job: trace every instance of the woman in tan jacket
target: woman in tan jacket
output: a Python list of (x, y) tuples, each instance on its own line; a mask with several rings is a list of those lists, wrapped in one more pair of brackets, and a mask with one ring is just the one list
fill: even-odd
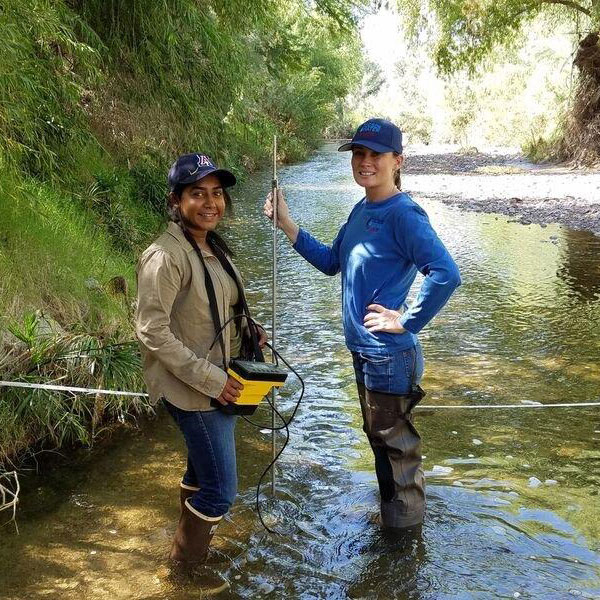
[[(187, 467), (180, 485), (181, 513), (170, 558), (188, 565), (201, 564), (205, 561), (211, 539), (217, 526), (232, 504), (237, 490), (236, 462), (234, 432), (236, 417), (210, 406), (213, 398), (223, 405), (235, 402), (243, 386), (225, 372), (230, 358), (238, 356), (243, 335), (247, 335), (249, 324), (238, 318), (226, 326), (221, 339), (210, 348), (215, 338), (214, 305), (212, 313), (208, 286), (212, 287), (221, 325), (234, 314), (241, 314), (244, 292), (239, 273), (229, 258), (231, 254), (225, 241), (214, 231), (232, 202), (226, 190), (237, 182), (228, 170), (218, 169), (209, 157), (199, 153), (180, 156), (169, 171), (168, 180), (170, 191), (168, 202), (170, 222), (166, 230), (141, 256), (138, 266), (138, 304), (136, 314), (136, 333), (141, 343), (146, 384), (152, 401), (162, 401), (184, 435), (188, 452)], [(260, 346), (266, 342), (265, 332), (260, 328)]]

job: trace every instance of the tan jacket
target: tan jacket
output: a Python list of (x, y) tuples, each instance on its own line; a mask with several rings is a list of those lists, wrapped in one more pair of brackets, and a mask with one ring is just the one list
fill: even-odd
[[(135, 320), (136, 333), (141, 345), (144, 375), (151, 402), (155, 403), (163, 396), (176, 406), (184, 410), (210, 410), (210, 399), (220, 395), (227, 381), (227, 375), (224, 370), (220, 344), (216, 342), (207, 358), (209, 347), (215, 335), (204, 279), (204, 273), (198, 257), (178, 225), (171, 222), (164, 233), (141, 255), (137, 268), (138, 298)], [(213, 282), (221, 319), (228, 314), (231, 301), (231, 281), (216, 257), (202, 250), (203, 256)], [(232, 322), (223, 333), (228, 363), (230, 354), (230, 327), (235, 327)], [(239, 271), (234, 267), (240, 281)]]

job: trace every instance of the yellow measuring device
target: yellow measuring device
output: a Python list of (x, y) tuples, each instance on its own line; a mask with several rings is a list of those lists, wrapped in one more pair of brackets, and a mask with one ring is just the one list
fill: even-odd
[(227, 373), (241, 383), (244, 387), (238, 400), (225, 406), (219, 404), (219, 408), (225, 412), (232, 414), (245, 415), (253, 414), (264, 397), (275, 387), (279, 388), (284, 385), (288, 372), (274, 363), (249, 361), (234, 359), (230, 363)]

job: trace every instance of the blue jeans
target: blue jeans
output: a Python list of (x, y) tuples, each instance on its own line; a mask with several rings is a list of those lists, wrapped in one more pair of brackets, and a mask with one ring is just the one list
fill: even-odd
[(201, 488), (189, 499), (192, 506), (205, 516), (218, 517), (228, 512), (235, 498), (237, 491), (237, 474), (234, 429), (235, 430), (236, 416), (226, 414), (218, 410), (210, 411), (187, 411), (179, 409), (167, 401), (163, 400), (167, 410), (176, 422), (184, 436), (188, 453), (187, 468), (182, 480), (183, 484)]
[(413, 384), (417, 384), (421, 381), (424, 370), (424, 359), (421, 346), (418, 342), (414, 347), (394, 353), (389, 353), (374, 355), (369, 355), (364, 353), (352, 352), (353, 364), (357, 383), (364, 385), (368, 390), (392, 394), (402, 395), (409, 393)]

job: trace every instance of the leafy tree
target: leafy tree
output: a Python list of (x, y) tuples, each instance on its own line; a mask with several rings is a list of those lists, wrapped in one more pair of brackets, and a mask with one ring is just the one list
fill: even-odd
[(575, 57), (574, 64), (578, 69), (579, 77), (572, 110), (563, 123), (555, 157), (589, 163), (600, 160), (600, 51), (598, 31), (600, 27), (600, 2), (596, 0), (398, 0), (399, 8), (410, 24), (414, 37), (425, 31), (434, 32), (435, 42), (432, 53), (438, 68), (442, 73), (449, 74), (465, 68), (472, 71), (486, 59), (494, 48), (518, 43), (527, 27), (540, 15), (547, 15), (549, 23), (570, 22), (579, 37), (578, 47), (574, 52)]

